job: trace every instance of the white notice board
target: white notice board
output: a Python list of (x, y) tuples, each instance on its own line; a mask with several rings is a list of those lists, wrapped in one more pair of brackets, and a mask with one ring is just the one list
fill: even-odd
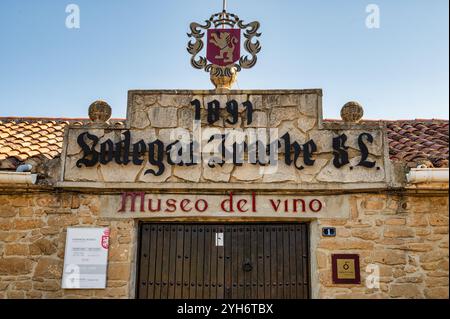
[(108, 228), (68, 228), (65, 249), (64, 268), (62, 282), (62, 289), (106, 289), (106, 280), (109, 240), (109, 236), (110, 232)]

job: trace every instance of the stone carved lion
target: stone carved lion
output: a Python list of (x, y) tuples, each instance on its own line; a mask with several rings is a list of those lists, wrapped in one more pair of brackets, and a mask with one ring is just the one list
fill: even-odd
[(219, 37), (216, 33), (212, 33), (210, 43), (214, 44), (216, 46), (220, 49), (220, 53), (218, 56), (214, 57), (219, 60), (223, 60), (225, 64), (226, 63), (232, 63), (233, 61), (233, 55), (237, 42), (238, 44), (238, 39), (235, 37), (226, 32), (221, 32)]

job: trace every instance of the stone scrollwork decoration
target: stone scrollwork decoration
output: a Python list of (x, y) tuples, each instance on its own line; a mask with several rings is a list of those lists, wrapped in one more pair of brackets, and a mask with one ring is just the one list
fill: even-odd
[[(247, 24), (236, 15), (223, 11), (223, 12), (212, 15), (210, 19), (206, 20), (204, 24), (194, 22), (190, 24), (191, 32), (187, 35), (192, 39), (188, 42), (187, 49), (191, 57), (191, 65), (197, 69), (202, 69), (211, 74), (211, 81), (215, 84), (216, 88), (229, 89), (237, 77), (237, 73), (244, 69), (249, 69), (255, 66), (257, 62), (257, 55), (261, 50), (261, 45), (258, 39), (262, 34), (258, 32), (261, 24), (256, 21)], [(245, 39), (243, 46), (248, 53), (245, 55), (241, 55), (241, 33)], [(205, 46), (204, 38), (206, 33), (208, 33), (206, 42), (207, 52), (206, 56), (200, 55)]]

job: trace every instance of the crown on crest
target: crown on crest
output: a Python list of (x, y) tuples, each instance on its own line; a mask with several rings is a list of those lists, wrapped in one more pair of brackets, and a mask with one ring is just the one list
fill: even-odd
[(213, 23), (215, 28), (222, 27), (226, 25), (227, 26), (233, 29), (240, 20), (238, 16), (232, 13), (229, 13), (225, 10), (223, 11), (219, 13), (213, 14), (209, 20), (212, 24)]

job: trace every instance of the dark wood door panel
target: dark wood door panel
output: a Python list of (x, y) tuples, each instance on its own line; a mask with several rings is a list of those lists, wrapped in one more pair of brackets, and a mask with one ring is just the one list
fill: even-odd
[(309, 237), (307, 224), (146, 224), (140, 225), (140, 232), (137, 294), (140, 299), (300, 299), (309, 297)]

